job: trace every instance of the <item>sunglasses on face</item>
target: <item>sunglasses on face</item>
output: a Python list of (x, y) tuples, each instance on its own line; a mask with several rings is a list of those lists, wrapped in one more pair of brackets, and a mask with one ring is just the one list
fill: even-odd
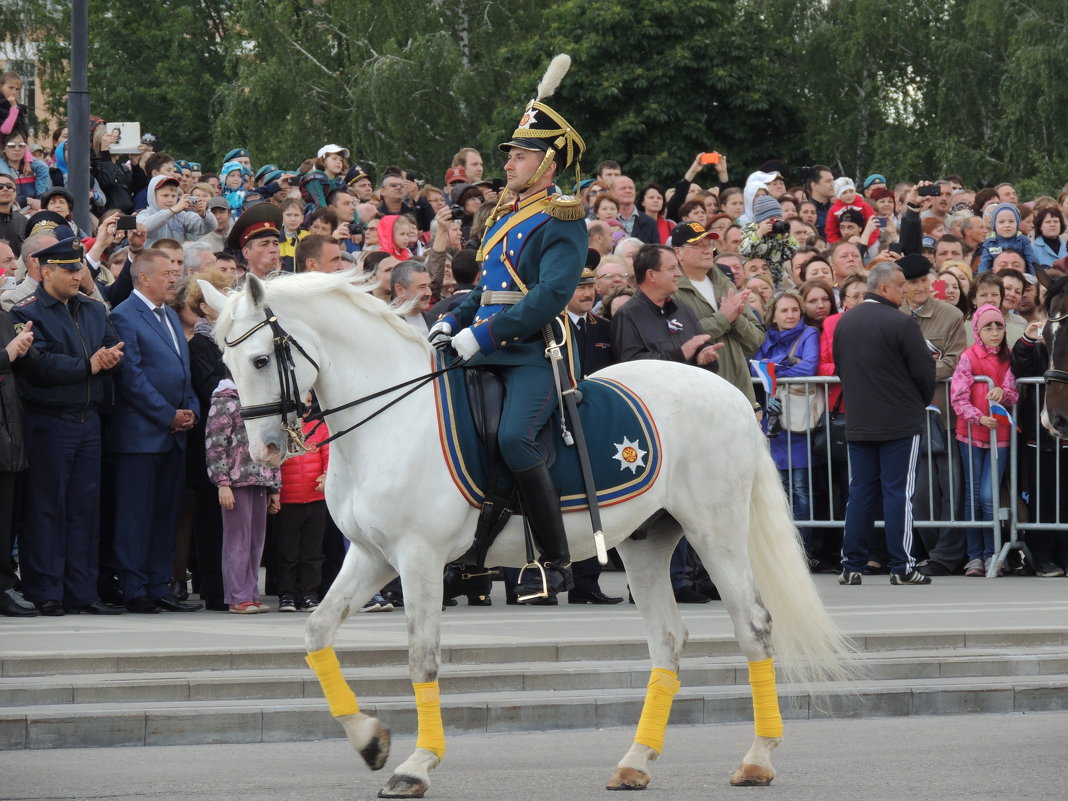
[(16, 149), (22, 149), (26, 147), (26, 144), (12, 141), (6, 142), (6, 147)]
[(7, 190), (14, 190), (15, 186), (12, 184), (0, 184), (0, 191)]

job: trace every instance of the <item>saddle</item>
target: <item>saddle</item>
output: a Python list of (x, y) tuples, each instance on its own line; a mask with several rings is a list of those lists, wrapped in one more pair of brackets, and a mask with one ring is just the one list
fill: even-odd
[[(459, 559), (445, 566), (445, 597), (450, 598), (462, 595), (485, 595), (489, 593), (492, 579), (499, 571), (485, 569), (485, 559), (488, 551), (514, 512), (521, 509), (521, 501), (508, 469), (499, 453), (498, 436), (504, 401), (504, 382), (495, 368), (464, 368), (463, 375), (474, 426), (489, 467), (485, 496), (478, 519), (473, 544)], [(551, 468), (556, 460), (556, 444), (551, 423), (542, 428), (536, 439)]]

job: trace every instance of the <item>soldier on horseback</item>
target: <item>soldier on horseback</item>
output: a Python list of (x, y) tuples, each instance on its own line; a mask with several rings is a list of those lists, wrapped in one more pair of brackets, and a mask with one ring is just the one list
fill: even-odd
[[(498, 148), (509, 156), (505, 165), (508, 191), (501, 194), (477, 257), (483, 266), (477, 286), (453, 312), (444, 316), (430, 329), (429, 340), (437, 348), (450, 344), (467, 365), (492, 368), (500, 373), (506, 390), (498, 437), (500, 455), (516, 481), (524, 513), (538, 548), (549, 594), (564, 592), (573, 586), (568, 548), (557, 489), (550, 474), (547, 457), (535, 438), (557, 408), (557, 377), (547, 357), (544, 327), (563, 325), (559, 317), (573, 295), (585, 262), (587, 243), (583, 204), (576, 198), (553, 193), (559, 174), (581, 158), (586, 143), (562, 116), (540, 100), (551, 95), (568, 66), (554, 61), (511, 137)], [(542, 578), (536, 571), (527, 571), (515, 591), (518, 598), (544, 597)]]

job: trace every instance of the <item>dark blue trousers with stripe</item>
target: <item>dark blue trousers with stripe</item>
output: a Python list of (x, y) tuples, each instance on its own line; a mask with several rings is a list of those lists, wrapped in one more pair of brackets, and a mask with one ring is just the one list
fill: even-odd
[(914, 560), (911, 554), (913, 535), (912, 497), (914, 490), (920, 435), (880, 442), (848, 442), (851, 474), (843, 540), (842, 561), (843, 572), (862, 572), (868, 559), (874, 535), (874, 525), (880, 508), (885, 522), (885, 538), (891, 573), (904, 574), (914, 569)]

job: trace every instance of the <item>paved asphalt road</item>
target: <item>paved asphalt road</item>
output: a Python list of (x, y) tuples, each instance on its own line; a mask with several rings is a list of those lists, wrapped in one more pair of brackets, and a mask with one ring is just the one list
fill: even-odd
[[(1068, 712), (1029, 714), (787, 721), (786, 740), (775, 756), (779, 776), (770, 789), (734, 789), (726, 780), (750, 742), (751, 724), (669, 728), (665, 754), (653, 766), (653, 782), (643, 797), (665, 801), (705, 801), (743, 798), (788, 801), (894, 801), (908, 799), (1025, 801), (1068, 798), (1062, 762), (1068, 749)], [(344, 742), (21, 751), (0, 752), (0, 799), (120, 799), (126, 801), (360, 801), (373, 798), (391, 771), (415, 744), (410, 737), (397, 740), (386, 771), (371, 775)], [(453, 736), (445, 762), (434, 775), (428, 798), (446, 801), (581, 801), (614, 799), (602, 787), (630, 740), (633, 730), (617, 728), (597, 731)]]

